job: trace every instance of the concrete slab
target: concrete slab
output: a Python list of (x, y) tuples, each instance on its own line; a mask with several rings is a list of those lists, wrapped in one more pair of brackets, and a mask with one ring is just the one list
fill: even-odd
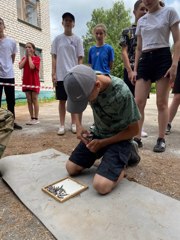
[(136, 183), (125, 180), (110, 194), (106, 196), (99, 196), (92, 187), (92, 179), (95, 172), (96, 168), (87, 171), (76, 179), (88, 185), (89, 189), (77, 196), (63, 203), (59, 203), (40, 190), (43, 187), (68, 175), (65, 169), (65, 162), (68, 156), (53, 149), (49, 149), (45, 151), (26, 155), (16, 155), (3, 158), (0, 162), (0, 169), (3, 174), (3, 178), (9, 185), (25, 205), (32, 211), (57, 239), (64, 240), (101, 240), (99, 239), (108, 240), (110, 239), (115, 240), (119, 239), (128, 240), (179, 240), (180, 232), (180, 202), (164, 195), (142, 186)]

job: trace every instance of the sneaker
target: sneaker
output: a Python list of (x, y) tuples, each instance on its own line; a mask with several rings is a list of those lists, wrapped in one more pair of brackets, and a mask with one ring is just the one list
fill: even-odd
[(22, 126), (21, 126), (14, 122), (14, 130), (22, 130)]
[(166, 148), (165, 139), (163, 138), (158, 138), (157, 141), (156, 145), (154, 147), (153, 151), (156, 152), (164, 152)]
[(143, 129), (141, 132), (141, 137), (145, 137), (143, 138), (148, 137), (148, 135)]
[(30, 120), (30, 121), (25, 124), (27, 125), (32, 125), (33, 123), (33, 119)]
[(133, 167), (137, 165), (140, 161), (141, 158), (140, 157), (138, 153), (138, 143), (136, 141), (132, 141), (132, 146), (131, 155), (129, 159), (128, 164), (129, 167)]
[(65, 134), (65, 130), (64, 126), (60, 126), (58, 131), (57, 134), (60, 135), (64, 135)]
[(71, 127), (72, 134), (73, 132), (75, 135), (76, 131), (76, 124), (72, 124)]
[(41, 122), (37, 119), (34, 119), (33, 118), (32, 123), (31, 125), (35, 125), (40, 123)]
[(141, 140), (142, 139), (134, 138), (134, 141), (138, 144), (138, 148), (142, 148), (143, 146), (143, 144)]
[(168, 123), (165, 133), (167, 135), (169, 135), (171, 132), (171, 127), (172, 127), (170, 123)]

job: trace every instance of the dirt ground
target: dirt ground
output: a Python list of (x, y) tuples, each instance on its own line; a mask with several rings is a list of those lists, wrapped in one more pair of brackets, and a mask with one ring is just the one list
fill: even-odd
[[(139, 165), (134, 168), (129, 168), (127, 171), (127, 177), (129, 180), (138, 182), (138, 183), (174, 198), (180, 201), (180, 140), (180, 112), (178, 112), (173, 123), (173, 132), (166, 138), (167, 145), (167, 149), (165, 153), (154, 153), (152, 150), (157, 138), (157, 113), (155, 103), (155, 97), (153, 94), (148, 101), (146, 109), (146, 118), (144, 127), (149, 136), (143, 140), (144, 144), (144, 148), (140, 149), (141, 161)], [(64, 136), (57, 136), (58, 122), (58, 103), (55, 101), (50, 103), (45, 103), (40, 105), (40, 124), (35, 126), (28, 126), (24, 124), (29, 120), (28, 115), (27, 106), (20, 106), (16, 108), (16, 116), (17, 122), (23, 126), (23, 130), (14, 131), (12, 135), (3, 157), (12, 155), (33, 153), (51, 148), (55, 149), (69, 155), (78, 142), (76, 135), (72, 134), (68, 128), (70, 124), (70, 117), (67, 113), (67, 130)], [(50, 239), (55, 239), (39, 221), (20, 201), (14, 194), (10, 188), (0, 179), (0, 240), (23, 240), (30, 239), (34, 240), (39, 239), (48, 240)], [(93, 121), (90, 108), (88, 107), (83, 116), (83, 122), (85, 126), (89, 127)]]

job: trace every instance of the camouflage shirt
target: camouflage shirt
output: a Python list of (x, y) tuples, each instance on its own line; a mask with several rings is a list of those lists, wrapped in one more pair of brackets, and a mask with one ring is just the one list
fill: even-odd
[(121, 47), (123, 47), (127, 46), (128, 48), (128, 56), (131, 64), (134, 65), (135, 59), (135, 51), (137, 44), (137, 38), (135, 34), (136, 30), (136, 26), (134, 23), (132, 26), (128, 28), (123, 30), (121, 35), (120, 42), (121, 43), (119, 43)]
[(110, 137), (120, 132), (125, 129), (131, 124), (135, 122), (140, 119), (140, 114), (138, 110), (137, 106), (134, 100), (134, 98), (126, 84), (120, 79), (114, 76), (110, 76), (112, 81), (111, 85), (103, 92), (99, 94), (96, 100), (90, 103), (92, 108), (94, 117), (95, 127), (93, 131), (97, 137), (102, 138)]

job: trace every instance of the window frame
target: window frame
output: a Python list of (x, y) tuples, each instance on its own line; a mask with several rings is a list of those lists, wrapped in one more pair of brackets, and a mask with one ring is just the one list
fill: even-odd
[[(37, 2), (33, 3), (33, 0), (20, 0), (16, 0), (17, 10), (17, 14), (19, 22), (20, 21), (36, 28), (41, 29), (41, 25), (40, 10), (40, 0), (34, 0), (35, 1)], [(36, 23), (31, 23), (33, 22), (28, 21), (27, 12), (26, 7), (27, 9), (27, 4), (28, 4), (34, 8), (36, 13)]]

